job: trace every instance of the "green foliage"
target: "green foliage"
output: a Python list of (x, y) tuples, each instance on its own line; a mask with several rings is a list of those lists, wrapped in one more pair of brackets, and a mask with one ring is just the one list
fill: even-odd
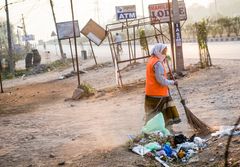
[(206, 47), (208, 33), (207, 28), (207, 21), (205, 20), (202, 21), (195, 24), (195, 25), (197, 33), (197, 38), (200, 49), (205, 49)]
[[(7, 26), (5, 21), (1, 21), (3, 22), (0, 22), (0, 60), (6, 60), (7, 64), (10, 60), (8, 59), (10, 58), (8, 54), (8, 43), (7, 30)], [(23, 59), (25, 53), (22, 48), (15, 49), (17, 48), (15, 47), (13, 47), (13, 62), (17, 62), (19, 60)], [(12, 41), (12, 45), (15, 46), (16, 42), (17, 36), (14, 32), (14, 26), (12, 25), (10, 25), (11, 29)], [(6, 78), (11, 78), (14, 76), (8, 76), (8, 72), (6, 72)], [(11, 70), (8, 68), (4, 70)]]
[(208, 31), (207, 29), (209, 20), (203, 20), (197, 23), (195, 23), (196, 30), (197, 34), (197, 39), (199, 47), (200, 59), (201, 67), (204, 68), (207, 66), (211, 66), (212, 65), (210, 55), (208, 48), (207, 41), (208, 35)]
[(80, 88), (84, 90), (84, 96), (87, 97), (85, 96), (90, 96), (94, 94), (96, 90), (89, 84), (85, 82), (80, 84)]
[(147, 39), (146, 40), (145, 30), (144, 29), (140, 29), (139, 32), (140, 40), (140, 44), (143, 50), (147, 50), (148, 46)]
[[(235, 16), (237, 17), (220, 17), (216, 19), (210, 18), (212, 19), (207, 19), (207, 25), (208, 34), (212, 36), (212, 37), (216, 37), (217, 35), (221, 37), (224, 36), (231, 36), (231, 34), (236, 36), (237, 37), (239, 36), (240, 32), (240, 16)], [(194, 29), (194, 25), (195, 24), (189, 23), (183, 26), (183, 34), (184, 35), (188, 38), (192, 38), (191, 37), (195, 38), (196, 31)]]
[(240, 32), (240, 16), (236, 17), (235, 16), (232, 20), (232, 22), (233, 34), (234, 32), (236, 36), (238, 36)]
[(71, 59), (68, 59), (64, 60), (57, 60), (53, 62), (50, 64), (49, 65), (50, 70), (51, 69), (62, 68), (69, 67), (72, 62), (72, 60)]

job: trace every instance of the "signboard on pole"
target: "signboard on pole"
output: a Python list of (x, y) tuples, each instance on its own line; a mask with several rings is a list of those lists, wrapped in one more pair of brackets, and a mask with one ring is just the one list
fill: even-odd
[[(73, 22), (72, 21), (69, 21), (65, 22), (61, 22), (56, 24), (57, 26), (58, 35), (58, 39), (62, 40), (65, 39), (74, 38), (73, 26)], [(78, 22), (76, 19), (74, 22), (76, 37), (80, 37), (80, 32)]]
[(135, 19), (136, 17), (136, 6), (134, 5), (129, 5), (127, 6), (117, 6), (115, 7), (116, 11), (116, 16), (117, 20), (130, 19)]
[(174, 23), (174, 27), (175, 37), (175, 41), (176, 47), (181, 47), (182, 45), (181, 29), (181, 27), (180, 23)]
[[(153, 4), (149, 5), (149, 14), (151, 19), (151, 23), (153, 24), (160, 23), (165, 23), (170, 22), (169, 15), (168, 3), (163, 3), (159, 4)], [(179, 18), (182, 22), (182, 20), (187, 20), (187, 16), (186, 9), (184, 1), (179, 1), (178, 4), (179, 14)], [(173, 12), (172, 3), (170, 3), (171, 9), (171, 16), (174, 20)]]
[(173, 5), (173, 15), (174, 29), (175, 41), (176, 63), (176, 68), (177, 72), (183, 71), (184, 69), (184, 61), (183, 57), (182, 42), (181, 32), (180, 17), (180, 11), (178, 10), (179, 8), (179, 4), (178, 0), (174, 0), (172, 1)]
[(87, 38), (93, 42), (98, 46), (100, 45), (105, 38), (107, 34), (106, 30), (99, 25), (94, 21), (91, 18), (81, 31), (81, 33), (87, 37)]
[(31, 34), (29, 35), (22, 36), (22, 41), (28, 41), (35, 40), (35, 36)]

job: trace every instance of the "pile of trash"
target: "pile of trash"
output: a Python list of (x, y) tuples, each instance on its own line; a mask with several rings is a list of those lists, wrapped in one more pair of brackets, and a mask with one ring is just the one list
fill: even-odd
[(174, 163), (191, 163), (199, 161), (197, 154), (205, 148), (207, 147), (207, 141), (201, 138), (194, 135), (188, 138), (182, 134), (175, 135), (171, 135), (169, 131), (165, 127), (164, 121), (162, 113), (160, 113), (150, 120), (147, 123), (142, 129), (143, 134), (138, 136), (128, 135), (129, 139), (128, 146), (133, 152), (142, 156), (145, 156), (153, 158), (159, 162), (165, 167), (170, 166), (167, 164)]
[[(199, 137), (194, 134), (194, 135), (188, 138), (182, 134), (172, 135), (169, 130), (165, 128), (164, 118), (162, 113), (159, 113), (146, 123), (142, 130), (142, 134), (137, 136), (132, 135), (128, 135), (129, 140), (128, 145), (129, 149), (133, 152), (143, 157), (148, 157), (157, 161), (164, 166), (167, 167), (171, 164), (187, 164), (197, 162), (199, 161), (199, 157), (198, 153), (202, 152), (206, 148), (211, 146), (211, 140), (215, 141), (224, 136), (240, 136), (240, 125), (236, 126), (224, 126), (220, 127), (219, 131), (212, 133), (210, 137), (206, 140)], [(208, 161), (215, 161), (212, 158)]]
[(157, 131), (148, 135), (144, 134), (139, 136), (129, 136), (130, 140), (129, 143), (129, 147), (133, 152), (138, 154), (142, 156), (145, 156), (153, 158), (165, 166), (168, 166), (169, 163), (182, 163), (195, 162), (199, 161), (197, 154), (205, 148), (207, 147), (206, 140), (202, 139), (201, 138), (194, 135), (189, 138), (188, 138), (182, 134), (179, 134), (174, 136), (170, 135), (168, 136), (164, 136), (162, 132)]

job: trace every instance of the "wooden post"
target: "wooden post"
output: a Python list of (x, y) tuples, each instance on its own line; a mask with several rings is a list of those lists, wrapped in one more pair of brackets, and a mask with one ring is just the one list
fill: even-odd
[[(122, 81), (121, 74), (120, 73), (120, 69), (118, 64), (118, 60), (115, 47), (114, 48), (114, 43), (113, 46), (114, 60), (113, 58), (114, 62), (115, 72), (116, 78), (118, 85), (120, 85), (121, 88), (123, 84)], [(113, 38), (112, 34), (110, 31), (111, 40), (114, 41)]]
[(2, 80), (2, 76), (0, 72), (0, 83), (1, 89), (1, 93), (5, 93), (3, 91)]
[(73, 55), (72, 48), (71, 39), (69, 37), (69, 42), (71, 55), (73, 67), (73, 70), (76, 71), (75, 66)]
[(78, 88), (80, 88), (80, 78), (79, 67), (78, 56), (77, 47), (76, 34), (75, 30), (74, 17), (73, 4), (72, 0), (70, 1), (71, 5), (72, 19), (73, 28), (74, 40), (75, 50), (76, 62), (77, 70), (78, 84)]
[(115, 67), (114, 60), (114, 55), (112, 54), (114, 54), (112, 49), (112, 45), (114, 48), (114, 46), (110, 41), (110, 36), (108, 34), (108, 40), (109, 44), (112, 57), (112, 60)]
[(89, 38), (89, 41), (91, 49), (94, 59), (96, 66), (97, 64), (97, 63), (94, 51), (93, 49), (91, 40)]

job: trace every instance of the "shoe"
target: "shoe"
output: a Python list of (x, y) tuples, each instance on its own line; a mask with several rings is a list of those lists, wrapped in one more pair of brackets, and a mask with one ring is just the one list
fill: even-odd
[(174, 124), (177, 124), (181, 122), (181, 119), (179, 118), (174, 118), (173, 121)]
[(167, 123), (166, 121), (166, 126), (171, 125), (175, 124), (174, 123), (173, 119), (169, 119)]

